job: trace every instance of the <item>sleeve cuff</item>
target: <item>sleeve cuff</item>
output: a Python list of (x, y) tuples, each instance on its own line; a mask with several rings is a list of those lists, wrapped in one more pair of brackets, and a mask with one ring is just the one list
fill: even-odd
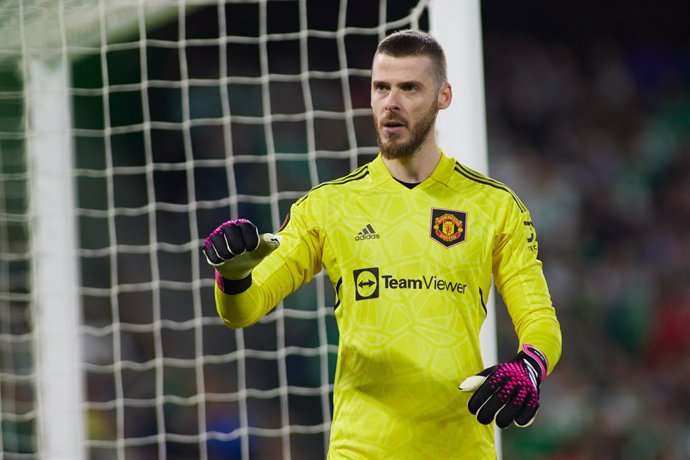
[(229, 295), (233, 295), (240, 294), (246, 291), (252, 284), (252, 277), (251, 273), (243, 279), (237, 280), (232, 280), (225, 278), (216, 270), (215, 277), (216, 283), (220, 290), (224, 293)]

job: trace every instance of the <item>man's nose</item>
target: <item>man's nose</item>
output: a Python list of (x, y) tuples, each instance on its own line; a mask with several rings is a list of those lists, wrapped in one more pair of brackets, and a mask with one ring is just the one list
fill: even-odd
[(388, 111), (395, 111), (399, 110), (400, 106), (399, 95), (399, 91), (391, 90), (386, 97), (384, 104), (384, 109)]

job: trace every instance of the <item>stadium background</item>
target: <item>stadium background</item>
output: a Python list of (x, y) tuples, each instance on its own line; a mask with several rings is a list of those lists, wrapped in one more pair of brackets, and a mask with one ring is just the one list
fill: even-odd
[[(504, 459), (651, 459), (678, 460), (690, 458), (690, 228), (690, 39), (685, 29), (690, 3), (678, 1), (482, 1), (490, 175), (509, 184), (530, 208), (540, 239), (541, 255), (564, 332), (564, 352), (560, 366), (544, 387), (542, 409), (532, 429), (504, 431)], [(87, 216), (80, 219), (81, 248), (94, 251), (81, 259), (84, 285), (93, 292), (110, 287), (109, 255), (92, 256), (111, 243), (104, 220)], [(173, 167), (156, 171), (155, 195), (160, 202), (183, 205), (189, 196), (187, 171)], [(185, 164), (185, 140), (181, 130), (151, 130), (153, 161), (163, 164)], [(234, 165), (238, 193), (261, 196), (270, 188), (267, 164), (259, 158)], [(137, 168), (144, 159), (142, 133), (125, 131), (111, 139), (115, 167)], [(178, 246), (205, 235), (191, 235), (183, 214), (163, 211), (156, 214), (157, 241)], [(175, 124), (184, 120), (180, 89), (162, 89), (149, 91), (153, 119)], [(195, 195), (198, 200), (222, 200), (230, 193), (224, 172), (215, 167), (195, 170)], [(120, 293), (118, 321), (144, 325), (153, 323), (149, 293)], [(136, 91), (113, 94), (110, 113), (113, 126), (136, 125), (141, 119), (141, 94)], [(106, 169), (102, 137), (75, 136), (76, 167), (84, 171)], [(135, 50), (109, 55), (109, 84), (136, 84), (142, 78)], [(103, 106), (86, 91), (73, 97), (76, 130), (103, 129)], [(189, 261), (195, 248), (160, 254), (160, 279), (182, 283), (192, 278)], [(121, 359), (142, 363), (158, 355), (149, 330), (124, 333)], [(261, 157), (266, 148), (261, 126), (240, 123), (232, 126), (236, 154)], [(117, 206), (145, 206), (146, 182), (140, 172), (115, 178)], [(104, 210), (108, 200), (104, 176), (78, 176), (79, 208)], [(159, 335), (166, 358), (194, 359), (193, 330), (163, 329)], [(220, 159), (224, 148), (218, 126), (190, 130), (195, 159)], [(191, 319), (189, 291), (161, 288), (162, 319), (180, 323)], [(310, 357), (288, 357), (288, 381), (294, 385), (319, 386), (320, 362)], [(151, 277), (151, 260), (146, 254), (120, 254), (118, 279), (123, 285)], [(181, 77), (177, 52), (150, 49), (149, 79), (173, 80)], [(239, 85), (228, 90), (234, 114), (249, 117), (263, 114), (258, 89)], [(187, 53), (190, 78), (217, 77), (217, 50), (200, 47)], [(84, 323), (95, 328), (112, 323), (110, 296), (84, 295)], [(119, 244), (150, 244), (147, 216), (126, 217), (118, 221)], [(74, 87), (86, 90), (104, 84), (98, 56), (78, 60), (73, 69)], [(128, 411), (125, 437), (146, 437), (158, 432), (154, 408)], [(192, 88), (190, 118), (219, 117), (218, 93), (209, 88)], [(290, 161), (280, 165), (278, 179), (283, 189), (300, 190), (310, 187), (306, 162)], [(195, 394), (193, 370), (166, 366), (166, 392), (183, 398)], [(196, 413), (183, 405), (166, 404), (165, 414), (170, 432), (194, 434)], [(318, 149), (347, 149), (344, 123), (326, 122), (316, 126)], [(219, 356), (238, 346), (233, 335), (221, 327), (205, 327), (204, 352)], [(128, 398), (156, 398), (149, 383), (156, 370), (122, 373)], [(218, 36), (212, 9), (202, 9), (186, 18), (187, 37)], [(315, 347), (319, 336), (315, 322), (286, 322), (287, 343)], [(322, 398), (305, 396), (290, 413), (291, 423), (319, 424)], [(114, 393), (111, 373), (88, 372), (89, 401), (110, 401)], [(295, 135), (301, 129), (287, 123), (276, 127), (276, 141), (282, 151), (306, 153), (306, 139)], [(112, 337), (92, 335), (86, 361), (95, 366), (112, 361)], [(233, 405), (220, 403), (208, 410), (208, 430), (231, 431), (239, 422), (228, 417)], [(224, 392), (237, 369), (226, 363), (207, 370), (206, 391)], [(240, 201), (236, 210), (265, 228), (275, 224), (269, 205)], [(323, 158), (317, 163), (320, 181), (344, 175), (353, 166), (348, 158)], [(324, 449), (321, 437), (294, 437), (293, 458), (318, 458)], [(271, 405), (258, 400), (250, 407), (253, 426), (279, 426), (281, 421)], [(294, 73), (297, 49), (277, 44), (270, 71)], [(299, 92), (287, 83), (272, 102), (275, 113), (304, 106)], [(276, 340), (269, 324), (246, 331), (245, 346), (270, 349)], [(89, 418), (90, 439), (110, 439), (114, 433), (110, 417), (94, 411)], [(515, 344), (512, 329), (499, 304), (499, 356), (512, 356)], [(276, 371), (256, 362), (247, 384), (272, 389), (279, 381)], [(348, 62), (367, 69), (376, 39), (353, 43)], [(197, 211), (198, 228), (209, 230), (228, 216), (226, 205)], [(344, 108), (326, 83), (314, 95), (315, 103), (333, 111)], [(237, 442), (210, 441), (208, 454), (239, 459)], [(327, 45), (313, 51), (324, 71), (339, 68), (335, 53)], [(229, 63), (239, 75), (258, 76), (261, 63), (250, 58)], [(357, 107), (368, 107), (368, 83), (354, 78), (351, 94)], [(252, 446), (254, 458), (274, 458), (280, 445), (265, 440)], [(369, 119), (359, 116), (354, 125), (363, 145), (374, 143)], [(194, 445), (170, 442), (167, 458), (193, 458)], [(316, 288), (310, 287), (286, 302), (296, 308), (315, 303)], [(11, 446), (17, 431), (32, 430), (3, 421), (4, 446)], [(149, 38), (175, 39), (179, 28), (175, 22), (156, 30)], [(290, 29), (287, 10), (270, 18), (269, 30)], [(214, 316), (210, 284), (202, 292), (204, 316)], [(376, 10), (362, 2), (353, 20), (365, 23)], [(156, 458), (157, 446), (131, 450), (131, 458)], [(311, 19), (331, 28), (333, 17), (325, 7)], [(238, 33), (255, 34), (251, 20), (231, 23)], [(367, 149), (357, 156), (360, 164), (375, 153)], [(335, 325), (328, 323), (329, 343), (335, 343)], [(401, 11), (414, 2), (396, 2)], [(291, 200), (280, 202), (282, 215)], [(329, 374), (335, 364), (330, 353)]]
[[(562, 363), (544, 388), (542, 410), (534, 430), (510, 431), (504, 435), (506, 458), (591, 459), (689, 459), (690, 453), (690, 390), (690, 178), (690, 38), (681, 23), (690, 13), (688, 2), (603, 2), (525, 2), (483, 1), (490, 171), (494, 176), (512, 185), (530, 209), (540, 238), (540, 253), (565, 335)], [(509, 339), (509, 325), (502, 324), (502, 334)]]

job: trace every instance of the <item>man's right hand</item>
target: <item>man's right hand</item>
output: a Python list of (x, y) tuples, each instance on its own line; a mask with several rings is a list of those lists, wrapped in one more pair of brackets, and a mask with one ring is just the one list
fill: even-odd
[(205, 240), (202, 250), (209, 264), (224, 278), (228, 280), (241, 280), (247, 278), (251, 273), (254, 267), (279, 246), (279, 238), (269, 233), (260, 235), (256, 226), (248, 220), (244, 219), (229, 220), (222, 224), (211, 233)]

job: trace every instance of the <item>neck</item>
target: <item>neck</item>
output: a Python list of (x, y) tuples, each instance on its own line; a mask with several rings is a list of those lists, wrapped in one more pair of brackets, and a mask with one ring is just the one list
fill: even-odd
[(409, 157), (390, 159), (383, 157), (383, 162), (392, 176), (397, 180), (408, 183), (420, 183), (430, 176), (437, 165), (441, 157), (441, 153), (435, 142), (433, 145), (419, 150)]

